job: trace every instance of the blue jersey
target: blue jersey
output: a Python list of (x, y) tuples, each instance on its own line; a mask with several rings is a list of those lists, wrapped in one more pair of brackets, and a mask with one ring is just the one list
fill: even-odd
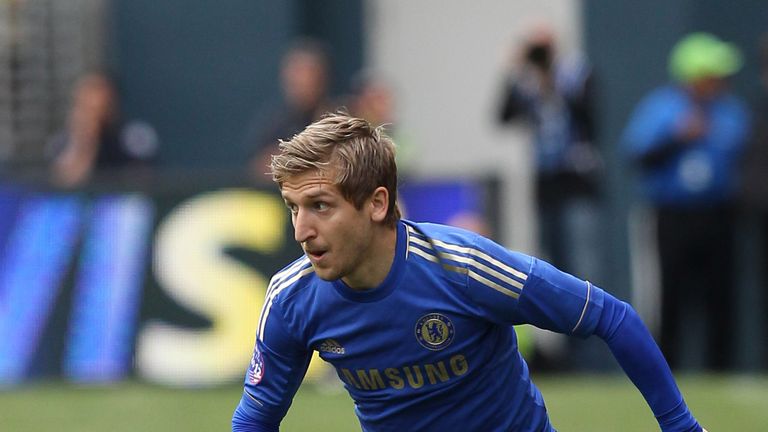
[[(234, 430), (273, 430), (285, 414), (302, 379), (313, 351), (333, 365), (355, 403), (355, 410), (364, 431), (553, 431), (541, 394), (530, 379), (528, 368), (518, 350), (513, 324), (527, 323), (558, 332), (582, 336), (593, 334), (604, 316), (605, 297), (612, 299), (611, 312), (618, 302), (600, 289), (532, 257), (508, 250), (481, 236), (451, 227), (402, 221), (398, 225), (396, 254), (388, 276), (376, 289), (353, 291), (340, 280), (326, 282), (315, 275), (309, 260), (303, 257), (272, 277), (260, 319), (254, 355), (246, 377), (244, 395), (235, 415)], [(688, 412), (672, 380), (672, 389), (665, 389), (662, 411), (681, 404), (683, 414)], [(617, 321), (612, 318), (601, 324), (607, 334), (618, 330)], [(626, 310), (617, 307), (615, 315), (625, 319)], [(248, 420), (264, 428), (247, 428)], [(626, 347), (637, 356), (638, 345)], [(696, 421), (687, 413), (691, 427)]]

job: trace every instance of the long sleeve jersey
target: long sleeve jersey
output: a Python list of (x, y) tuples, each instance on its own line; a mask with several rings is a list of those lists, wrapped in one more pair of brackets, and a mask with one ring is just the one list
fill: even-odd
[(316, 276), (307, 258), (297, 260), (272, 278), (260, 319), (253, 357), (246, 376), (244, 394), (233, 418), (233, 431), (276, 431), (306, 371), (313, 350), (333, 365), (353, 401), (363, 431), (520, 431), (553, 432), (541, 393), (531, 380), (526, 362), (519, 353), (513, 325), (526, 323), (557, 332), (584, 337), (595, 334), (605, 339), (621, 366), (643, 394), (664, 431), (697, 431), (701, 429), (687, 408), (662, 355), (633, 309), (590, 283), (560, 271), (545, 262), (505, 248), (482, 236), (452, 227), (403, 221), (398, 224), (396, 252), (388, 277), (377, 287), (362, 291), (351, 289), (340, 280), (324, 281)]

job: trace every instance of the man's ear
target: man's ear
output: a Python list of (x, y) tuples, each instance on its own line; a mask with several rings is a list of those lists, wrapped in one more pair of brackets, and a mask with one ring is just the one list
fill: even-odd
[(374, 222), (382, 222), (386, 219), (389, 200), (389, 195), (388, 191), (385, 187), (381, 186), (374, 190), (369, 201), (369, 204), (372, 211), (371, 213), (371, 217)]

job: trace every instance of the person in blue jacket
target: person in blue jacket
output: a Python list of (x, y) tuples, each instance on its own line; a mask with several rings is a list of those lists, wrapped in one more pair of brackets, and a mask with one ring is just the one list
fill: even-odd
[(688, 409), (660, 350), (632, 307), (587, 281), (581, 280), (533, 257), (508, 250), (483, 236), (455, 227), (401, 220), (397, 204), (397, 169), (393, 142), (383, 131), (364, 120), (338, 113), (327, 115), (280, 145), (280, 153), (273, 157), (270, 169), (291, 214), (296, 240), (303, 247), (304, 255), (274, 275), (270, 282), (258, 326), (254, 351), (245, 379), (244, 391), (232, 419), (232, 431), (277, 431), (304, 376), (313, 350), (332, 365), (355, 403), (355, 410), (363, 431), (539, 431), (554, 432), (541, 394), (532, 381), (526, 363), (519, 352), (513, 325), (523, 323), (579, 337), (598, 336), (606, 341), (620, 365), (644, 396), (663, 431), (699, 431), (703, 429)]
[(732, 295), (729, 290), (733, 277), (733, 245), (734, 209), (741, 155), (749, 132), (748, 110), (742, 102), (727, 89), (727, 78), (739, 70), (742, 62), (738, 49), (708, 33), (693, 33), (680, 40), (672, 49), (669, 64), (673, 82), (654, 90), (641, 101), (630, 118), (623, 140), (626, 151), (639, 170), (641, 191), (654, 210), (657, 218), (657, 236), (662, 285), (661, 348), (672, 367), (678, 366), (684, 309), (703, 308), (707, 329), (707, 350), (702, 354), (704, 366), (713, 369), (726, 369), (731, 352), (729, 344), (733, 328)]

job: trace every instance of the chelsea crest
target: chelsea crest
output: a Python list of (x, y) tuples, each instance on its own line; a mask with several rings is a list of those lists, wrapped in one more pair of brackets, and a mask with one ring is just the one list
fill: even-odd
[(415, 326), (415, 336), (419, 343), (424, 347), (430, 350), (437, 351), (446, 348), (453, 340), (455, 332), (453, 324), (448, 317), (439, 313), (430, 313), (421, 317), (417, 322)]

